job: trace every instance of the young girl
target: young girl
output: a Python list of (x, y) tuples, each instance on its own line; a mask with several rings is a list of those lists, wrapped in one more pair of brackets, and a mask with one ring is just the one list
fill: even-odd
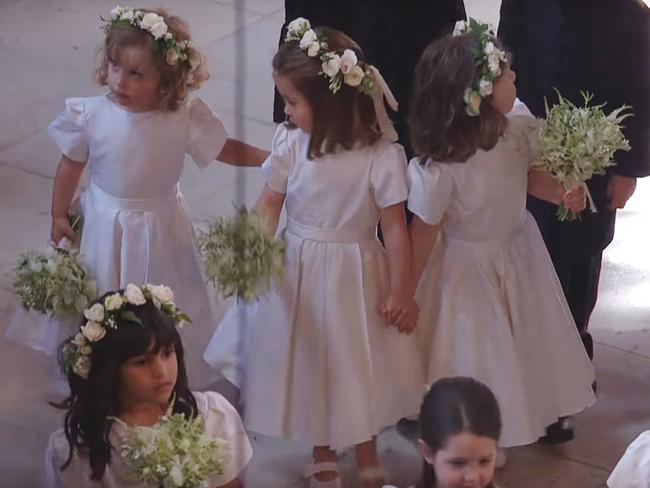
[[(284, 100), (288, 121), (277, 128), (271, 155), (262, 166), (267, 181), (255, 208), (270, 221), (270, 231), (274, 233), (284, 204), (288, 221), (281, 235), (285, 245), (285, 274), (257, 304), (257, 323), (247, 348), (243, 394), (246, 428), (260, 433), (313, 444), (314, 463), (306, 472), (311, 487), (341, 487), (335, 448), (355, 445), (362, 487), (379, 487), (383, 484), (374, 440), (379, 431), (406, 414), (416, 414), (424, 378), (414, 335), (408, 335), (419, 312), (408, 289), (409, 246), (403, 204), (407, 197), (406, 160), (402, 147), (397, 144), (383, 105), (387, 88), (377, 70), (361, 61), (362, 53), (357, 44), (341, 32), (325, 28), (311, 29), (306, 19), (296, 19), (289, 27), (287, 39), (273, 59), (274, 81)], [(376, 238), (376, 225), (380, 219), (387, 248), (385, 252)], [(394, 326), (382, 319), (382, 309)]]
[(496, 488), (492, 482), (497, 452), (497, 445), (501, 431), (501, 419), (499, 406), (494, 395), (487, 386), (471, 378), (463, 377), (453, 377), (440, 380), (433, 384), (423, 399), (419, 419), (420, 438), (418, 442), (418, 447), (424, 459), (423, 475), (415, 488)]
[(178, 185), (186, 153), (203, 168), (215, 159), (238, 165), (258, 165), (268, 153), (228, 138), (221, 122), (200, 99), (187, 100), (188, 91), (199, 87), (207, 77), (202, 56), (191, 42), (185, 21), (163, 11), (115, 7), (105, 25), (106, 36), (96, 76), (100, 84), (108, 86), (108, 93), (98, 97), (66, 99), (66, 109), (49, 126), (48, 131), (63, 153), (55, 176), (52, 206), (52, 240), (57, 243), (64, 235), (76, 239), (66, 217), (84, 167), (89, 166), (89, 183), (80, 200), (84, 223), (81, 241), (81, 250), (101, 293), (124, 286), (130, 282), (166, 282), (178, 291), (178, 302), (192, 317), (195, 327), (182, 333), (189, 352), (188, 366), (191, 383), (198, 386), (209, 382), (210, 370), (200, 357), (214, 325), (196, 248), (193, 228)]
[(416, 89), (411, 117), (413, 146), (421, 157), (410, 161), (408, 172), (411, 185), (408, 206), (415, 216), (410, 227), (413, 250), (413, 279), (420, 278), (438, 235), (438, 241), (416, 296), (422, 309), (423, 340), (428, 356), (428, 382), (447, 376), (467, 375), (486, 383), (496, 395), (503, 413), (502, 447), (530, 444), (545, 434), (545, 428), (561, 417), (577, 413), (596, 402), (592, 389), (594, 370), (583, 348), (547, 252), (535, 222), (525, 208), (526, 191), (579, 211), (586, 205), (583, 189), (565, 195), (561, 185), (544, 173), (530, 172), (530, 164), (535, 158), (533, 147), (535, 120), (523, 105), (515, 107), (515, 74), (510, 70), (505, 53), (484, 26), (460, 24), (461, 33), (428, 46), (415, 72)]
[(46, 454), (47, 487), (52, 488), (73, 487), (145, 487), (133, 480), (133, 473), (119, 452), (129, 426), (155, 426), (166, 412), (179, 413), (190, 419), (199, 416), (203, 417), (206, 435), (228, 441), (230, 451), (222, 473), (210, 479), (210, 487), (241, 487), (238, 476), (253, 454), (238, 413), (222, 396), (214, 392), (192, 393), (188, 387), (182, 341), (177, 329), (181, 324), (181, 315), (173, 302), (173, 295), (167, 287), (146, 285), (142, 288), (129, 284), (125, 290), (107, 293), (83, 313), (88, 320), (72, 340), (64, 345), (61, 356), (69, 381), (70, 395), (61, 405), (67, 409), (64, 427), (51, 435)]

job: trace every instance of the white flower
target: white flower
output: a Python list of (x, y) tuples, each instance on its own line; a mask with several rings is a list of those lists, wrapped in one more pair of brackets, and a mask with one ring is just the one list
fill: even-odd
[(484, 53), (489, 56), (490, 54), (495, 53), (496, 49), (496, 48), (493, 42), (489, 41), (485, 44)]
[(481, 96), (485, 97), (491, 95), (493, 91), (493, 83), (490, 81), (485, 79), (481, 79), (479, 85), (479, 91)]
[(48, 260), (45, 265), (45, 269), (51, 274), (54, 274), (56, 271), (57, 267), (57, 263), (52, 259), (48, 259)]
[(112, 9), (111, 12), (111, 17), (114, 18), (119, 18), (119, 17), (124, 9), (120, 6), (118, 5)]
[(345, 74), (349, 73), (358, 63), (358, 59), (356, 54), (353, 50), (349, 49), (345, 49), (341, 57), (340, 70)]
[(167, 49), (165, 56), (166, 60), (167, 63), (172, 66), (176, 65), (179, 59), (179, 54), (177, 50), (173, 48), (169, 48), (171, 49)]
[(43, 266), (40, 262), (36, 261), (30, 261), (28, 266), (29, 266), (30, 271), (37, 273), (43, 270)]
[(300, 41), (300, 48), (304, 50), (308, 48), (312, 43), (317, 42), (317, 36), (315, 32), (311, 29), (308, 29), (303, 35), (301, 40)]
[(174, 486), (178, 487), (182, 487), (183, 485), (184, 480), (183, 476), (182, 471), (178, 465), (174, 465), (171, 469), (169, 473), (169, 477), (173, 480)]
[(311, 28), (310, 22), (306, 19), (302, 17), (298, 17), (289, 23), (287, 27), (288, 32), (292, 32), (306, 30), (310, 30)]
[(150, 13), (145, 14), (140, 24), (142, 28), (150, 32), (156, 40), (159, 39), (167, 33), (167, 25), (164, 20), (162, 16), (152, 12), (148, 12)]
[(330, 59), (322, 63), (322, 70), (327, 76), (331, 78), (335, 76), (340, 71), (341, 65), (342, 60), (340, 56), (334, 54)]
[(124, 296), (128, 302), (134, 305), (142, 305), (146, 303), (146, 299), (140, 288), (133, 283), (128, 284), (124, 293)]
[(314, 57), (319, 54), (320, 48), (320, 43), (317, 41), (310, 43), (307, 49), (307, 53), (309, 57)]
[(361, 82), (365, 76), (365, 73), (361, 67), (357, 65), (348, 73), (344, 75), (344, 82), (348, 85), (354, 87), (358, 86)]
[(97, 303), (90, 308), (84, 311), (84, 316), (87, 320), (95, 322), (103, 322), (105, 314), (104, 313), (104, 308), (101, 304)]
[(479, 93), (474, 91), (470, 88), (467, 88), (464, 95), (464, 100), (466, 104), (466, 111), (468, 115), (473, 116), (477, 116), (480, 112), (480, 107), (482, 99)]
[(102, 325), (96, 322), (90, 321), (85, 325), (80, 328), (84, 336), (91, 342), (96, 342), (102, 339), (105, 335), (106, 331)]
[(109, 311), (117, 310), (121, 308), (124, 302), (123, 297), (119, 294), (114, 294), (107, 297), (104, 302), (105, 309)]
[(120, 15), (120, 20), (126, 20), (130, 22), (134, 20), (135, 15), (135, 11), (132, 9), (123, 9), (123, 10)]
[(72, 341), (72, 343), (79, 347), (81, 347), (87, 344), (87, 341), (85, 337), (82, 333), (77, 333)]
[(168, 287), (164, 285), (159, 285), (151, 287), (152, 295), (159, 300), (160, 303), (164, 304), (173, 303), (174, 297), (172, 290)]
[(465, 21), (461, 20), (456, 22), (453, 34), (454, 37), (462, 34), (466, 31), (468, 27), (468, 23)]
[(92, 347), (89, 345), (83, 345), (79, 350), (83, 355), (87, 356), (91, 355), (92, 351)]
[(500, 75), (501, 74), (501, 70), (500, 65), (501, 61), (498, 55), (499, 54), (494, 54), (489, 55), (488, 58), (488, 66), (492, 75), (496, 77)]
[(91, 360), (89, 356), (82, 355), (78, 357), (73, 366), (73, 371), (82, 378), (87, 379), (90, 370), (91, 364)]
[(171, 40), (173, 37), (173, 35), (169, 32), (168, 32), (162, 37), (166, 40)]

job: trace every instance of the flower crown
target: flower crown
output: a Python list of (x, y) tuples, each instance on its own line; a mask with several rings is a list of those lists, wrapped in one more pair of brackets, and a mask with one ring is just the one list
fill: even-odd
[(176, 327), (180, 329), (187, 322), (191, 322), (190, 318), (179, 310), (174, 303), (174, 296), (172, 290), (167, 286), (146, 284), (141, 287), (129, 283), (124, 291), (111, 294), (105, 297), (102, 303), (96, 303), (84, 311), (84, 316), (87, 321), (71, 341), (63, 347), (63, 362), (66, 373), (70, 371), (85, 379), (87, 378), (91, 365), (92, 348), (90, 343), (95, 343), (104, 338), (108, 329), (117, 329), (117, 319), (134, 323), (142, 326), (143, 324), (133, 312), (125, 309), (129, 305), (139, 306), (151, 301), (156, 308), (168, 314), (175, 322)]
[(496, 47), (492, 41), (496, 36), (493, 29), (489, 25), (470, 18), (469, 22), (463, 21), (458, 21), (455, 26), (453, 36), (466, 35), (478, 42), (479, 48), (473, 53), (475, 59), (478, 75), (469, 87), (465, 90), (464, 99), (466, 106), (466, 113), (471, 116), (479, 116), (482, 100), (492, 94), (495, 80), (502, 74), (501, 62), (507, 62), (507, 55), (505, 51)]
[(319, 57), (322, 62), (322, 75), (329, 79), (329, 88), (334, 94), (340, 89), (343, 83), (352, 87), (357, 87), (364, 94), (372, 96), (374, 88), (373, 76), (370, 70), (366, 71), (359, 63), (356, 53), (350, 49), (345, 49), (341, 55), (329, 49), (325, 38), (320, 38), (312, 28), (310, 23), (306, 18), (298, 17), (288, 24), (285, 41), (299, 41), (300, 48), (305, 51), (309, 57)]
[(105, 32), (115, 26), (133, 26), (149, 32), (154, 39), (161, 50), (164, 58), (169, 65), (174, 66), (180, 62), (183, 63), (190, 73), (200, 64), (200, 59), (190, 55), (190, 48), (194, 46), (189, 40), (177, 41), (174, 36), (169, 30), (164, 18), (158, 14), (153, 12), (145, 12), (129, 7), (121, 7), (118, 5), (111, 12), (109, 20), (103, 19)]

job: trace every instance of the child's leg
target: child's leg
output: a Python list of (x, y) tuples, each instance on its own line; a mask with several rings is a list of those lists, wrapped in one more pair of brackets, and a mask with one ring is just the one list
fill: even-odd
[[(314, 446), (313, 453), (314, 465), (317, 465), (321, 463), (337, 462), (337, 453), (328, 446)], [(317, 472), (314, 474), (314, 478), (319, 481), (330, 481), (336, 479), (340, 474), (336, 471), (327, 470), (325, 471)]]
[(376, 445), (376, 438), (356, 445), (355, 447), (360, 480), (362, 488), (382, 488), (384, 484), (384, 479), (378, 457)]

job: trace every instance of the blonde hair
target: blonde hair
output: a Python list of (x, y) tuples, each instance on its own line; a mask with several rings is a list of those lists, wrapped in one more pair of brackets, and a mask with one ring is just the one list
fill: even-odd
[[(98, 52), (100, 59), (99, 65), (95, 71), (95, 78), (101, 86), (107, 85), (108, 63), (116, 58), (116, 53), (125, 47), (136, 46), (144, 46), (151, 54), (152, 63), (160, 75), (160, 83), (158, 91), (159, 109), (173, 111), (188, 100), (188, 91), (198, 89), (209, 76), (206, 67), (205, 57), (192, 45), (188, 46), (187, 51), (188, 56), (195, 61), (195, 66), (191, 73), (185, 63), (178, 63), (172, 66), (165, 59), (160, 45), (149, 32), (132, 25), (112, 25), (108, 28), (104, 43)], [(178, 16), (172, 15), (163, 9), (137, 9), (145, 13), (155, 13), (163, 17), (169, 31), (178, 42), (191, 41), (188, 23)]]

